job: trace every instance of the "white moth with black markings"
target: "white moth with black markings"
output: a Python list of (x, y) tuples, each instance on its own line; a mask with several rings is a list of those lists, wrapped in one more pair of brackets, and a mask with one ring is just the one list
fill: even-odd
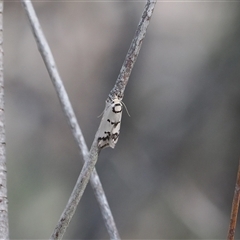
[(122, 114), (123, 106), (122, 101), (117, 98), (114, 98), (114, 99), (106, 101), (106, 107), (104, 111), (102, 119), (99, 127), (97, 141), (98, 139), (98, 147), (102, 149), (106, 147), (109, 147), (114, 148), (117, 142), (119, 137), (120, 129)]

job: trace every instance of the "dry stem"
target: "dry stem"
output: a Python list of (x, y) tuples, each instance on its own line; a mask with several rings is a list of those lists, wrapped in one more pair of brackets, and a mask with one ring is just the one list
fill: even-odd
[(236, 228), (237, 219), (239, 206), (240, 194), (240, 159), (239, 161), (238, 170), (236, 182), (234, 194), (232, 205), (231, 215), (227, 239), (230, 240), (234, 240), (234, 239)]
[[(98, 155), (100, 150), (97, 145), (97, 132), (96, 134), (89, 155), (84, 141), (83, 136), (79, 127), (65, 90), (59, 75), (57, 71), (56, 66), (49, 47), (43, 34), (30, 0), (21, 0), (27, 12), (40, 53), (41, 53), (53, 83), (58, 93), (59, 98), (72, 129), (75, 138), (80, 146), (85, 162), (76, 184), (71, 195), (66, 207), (63, 212), (57, 225), (50, 239), (61, 239), (63, 236), (72, 217), (81, 198), (92, 173), (98, 158)], [(125, 88), (129, 79), (131, 72), (140, 50), (143, 39), (145, 37), (146, 31), (156, 3), (156, 0), (148, 0), (144, 9), (141, 19), (134, 37), (119, 75), (115, 85), (109, 94), (109, 98), (116, 96), (121, 99), (123, 98)], [(111, 239), (119, 239), (118, 233), (114, 235), (116, 236), (110, 235)], [(77, 128), (79, 132), (76, 132)]]

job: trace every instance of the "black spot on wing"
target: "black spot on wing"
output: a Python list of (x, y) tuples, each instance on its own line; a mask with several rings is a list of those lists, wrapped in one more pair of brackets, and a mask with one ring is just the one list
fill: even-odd
[(116, 122), (113, 122), (109, 119), (107, 119), (108, 122), (112, 125), (113, 125), (114, 128), (116, 128), (119, 123), (120, 125), (120, 121)]
[[(102, 137), (98, 137), (98, 146), (102, 148), (109, 146), (109, 142), (111, 135), (111, 134), (109, 131), (105, 131), (104, 134), (106, 134)], [(103, 145), (101, 145), (101, 143), (106, 143)]]
[(120, 103), (115, 103), (112, 108), (112, 111), (115, 113), (121, 113), (122, 111), (122, 104)]
[(119, 133), (113, 133), (115, 134), (111, 134), (113, 135), (111, 136), (114, 141), (118, 141), (117, 140), (119, 137)]
[(109, 146), (109, 143), (107, 141), (104, 145), (98, 146), (103, 149), (104, 148)]

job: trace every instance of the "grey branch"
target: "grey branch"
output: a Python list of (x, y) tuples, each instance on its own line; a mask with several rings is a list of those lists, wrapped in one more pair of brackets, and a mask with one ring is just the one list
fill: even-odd
[[(84, 161), (87, 162), (89, 161), (89, 152), (86, 144), (81, 130), (79, 126), (75, 115), (67, 94), (62, 81), (58, 72), (55, 62), (48, 44), (43, 33), (39, 22), (33, 7), (31, 1), (26, 0), (22, 0), (22, 3), (27, 13), (37, 44), (39, 50), (45, 63), (47, 69), (57, 93), (64, 112), (67, 118), (68, 122), (70, 126), (75, 139), (83, 156)], [(101, 183), (95, 168), (92, 173), (90, 181), (101, 210), (107, 230), (111, 239), (119, 239), (119, 235), (112, 214), (106, 197)], [(74, 212), (79, 200), (75, 202), (75, 197), (71, 196), (70, 200), (75, 204), (73, 214)], [(80, 179), (77, 183), (74, 189), (73, 196), (77, 190), (79, 185)], [(63, 222), (67, 227), (68, 222)], [(56, 239), (61, 237), (59, 235)]]
[(135, 34), (127, 54), (124, 62), (121, 69), (115, 85), (111, 91), (109, 95), (110, 100), (111, 99), (115, 97), (113, 96), (117, 96), (120, 99), (122, 99), (124, 95), (125, 88), (127, 84), (132, 70), (138, 56), (141, 48), (142, 42), (146, 34), (147, 29), (156, 4), (157, 0), (148, 0), (146, 4), (141, 18), (139, 23)]
[[(89, 158), (88, 154), (82, 170), (66, 207), (63, 212), (57, 225), (50, 239), (60, 239), (62, 238), (71, 219), (82, 196), (98, 158), (98, 154), (100, 150), (97, 144), (97, 137), (98, 133), (97, 132), (91, 148)], [(128, 81), (131, 72), (141, 47), (142, 41), (145, 36), (147, 27), (149, 23), (154, 7), (156, 3), (156, 0), (148, 0), (143, 13), (135, 35), (129, 50), (125, 61), (121, 70), (118, 78), (116, 84), (109, 94), (109, 98), (116, 96), (122, 99), (124, 94), (124, 91)], [(43, 45), (38, 41), (43, 40), (46, 42), (41, 30), (38, 22), (34, 12), (34, 17), (32, 21), (31, 15), (34, 11), (30, 1), (22, 0), (24, 6), (28, 13), (29, 18), (34, 32), (35, 38), (37, 38), (38, 47), (44, 59), (46, 53), (46, 49), (50, 52), (50, 50), (47, 43)], [(59, 85), (55, 83), (56, 79), (55, 78), (53, 82), (53, 78), (52, 71), (57, 73), (55, 65), (51, 65), (51, 61), (49, 67), (47, 65), (48, 71), (51, 71), (50, 75), (54, 85)], [(109, 236), (113, 239), (117, 239), (120, 237), (115, 237)], [(42, 34), (39, 37), (37, 34), (35, 34), (39, 32)], [(46, 65), (48, 64), (48, 61), (44, 60)], [(38, 24), (35, 28), (36, 20)], [(38, 38), (43, 36), (43, 39)], [(70, 125), (72, 126), (72, 128), (77, 126)], [(47, 48), (44, 48), (46, 44)], [(29, 12), (29, 8), (31, 11)]]
[(8, 215), (8, 209), (7, 188), (7, 179), (6, 158), (6, 152), (5, 131), (5, 121), (4, 100), (4, 85), (3, 64), (3, 0), (0, 0), (0, 239), (9, 239)]

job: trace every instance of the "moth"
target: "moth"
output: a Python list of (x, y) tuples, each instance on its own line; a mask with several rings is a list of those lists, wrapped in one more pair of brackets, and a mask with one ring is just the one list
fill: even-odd
[(121, 121), (123, 108), (123, 104), (121, 100), (116, 97), (115, 98), (111, 100), (109, 99), (106, 101), (106, 105), (100, 125), (98, 131), (98, 135), (97, 139), (98, 143), (98, 147), (101, 149), (108, 147), (114, 148), (117, 142), (119, 137)]

